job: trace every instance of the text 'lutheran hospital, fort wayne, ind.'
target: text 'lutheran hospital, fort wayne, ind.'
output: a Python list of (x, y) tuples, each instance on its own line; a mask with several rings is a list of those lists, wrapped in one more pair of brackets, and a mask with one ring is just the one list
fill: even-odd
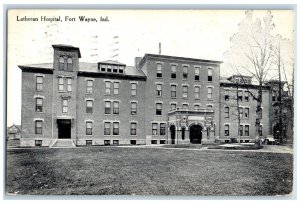
[[(229, 142), (233, 140), (241, 140), (241, 142), (251, 142), (255, 141), (256, 101), (249, 95), (249, 90), (255, 92), (259, 87), (252, 83), (251, 77), (243, 77), (236, 75), (226, 78), (220, 77), (220, 66), (222, 62), (209, 60), (152, 54), (146, 54), (142, 57), (136, 57), (134, 66), (127, 66), (119, 62), (110, 60), (96, 63), (89, 63), (79, 62), (81, 55), (79, 48), (67, 45), (52, 45), (54, 51), (53, 62), (49, 63), (26, 65), (18, 65), (22, 71), (22, 136), (20, 140), (20, 146), (54, 146), (62, 143), (73, 146), (90, 145), (120, 145), (157, 144), (175, 144)], [(259, 130), (259, 135), (276, 137), (278, 125), (272, 120), (275, 116), (279, 81), (271, 81), (263, 86), (261, 122)], [(240, 128), (238, 126), (236, 100), (239, 100)], [(239, 84), (238, 94), (235, 93), (237, 81), (244, 82)]]

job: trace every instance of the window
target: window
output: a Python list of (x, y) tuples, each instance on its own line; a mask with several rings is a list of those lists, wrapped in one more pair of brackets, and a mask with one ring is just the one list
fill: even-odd
[(260, 124), (259, 129), (259, 136), (262, 136), (263, 134), (262, 124), (261, 126)]
[(182, 107), (184, 110), (188, 110), (188, 104), (183, 104)]
[(119, 68), (119, 73), (123, 73), (124, 71), (123, 72), (123, 67), (121, 65)]
[(107, 82), (109, 81), (105, 82), (105, 93), (106, 95), (110, 95), (111, 93), (111, 82)]
[(276, 91), (273, 90), (272, 93), (272, 101), (276, 101)]
[(86, 103), (86, 113), (93, 113), (93, 101), (91, 100), (87, 100)]
[(164, 140), (160, 140), (160, 144), (166, 144), (166, 141)]
[(43, 98), (36, 98), (36, 112), (43, 112)]
[(240, 125), (239, 131), (239, 135), (242, 136), (243, 136), (243, 125)]
[(225, 136), (229, 136), (229, 125), (225, 125), (224, 132)]
[(131, 102), (131, 115), (137, 115), (137, 103), (135, 102)]
[(72, 71), (73, 66), (73, 62), (72, 58), (69, 57), (67, 60), (67, 71)]
[(59, 59), (59, 70), (64, 70), (64, 59), (65, 58), (61, 57)]
[(214, 109), (213, 108), (213, 106), (211, 105), (207, 105), (207, 109), (210, 110)]
[(131, 96), (136, 96), (137, 94), (137, 84), (135, 83), (131, 83)]
[(35, 123), (35, 134), (42, 134), (43, 132), (42, 130), (43, 126), (42, 128), (43, 121), (41, 120), (36, 120)]
[(182, 140), (185, 140), (185, 127), (182, 127), (181, 131), (182, 133)]
[(185, 81), (188, 77), (188, 68), (187, 67), (183, 67), (183, 78)]
[(195, 69), (195, 80), (198, 81), (200, 80), (200, 69), (201, 68), (197, 67)]
[(101, 71), (104, 72), (106, 71), (106, 65), (101, 65)]
[(157, 64), (157, 78), (162, 78), (162, 64)]
[(136, 135), (137, 123), (133, 122), (130, 124), (130, 135)]
[(249, 108), (245, 108), (245, 118), (248, 118), (249, 116)]
[(42, 146), (42, 140), (35, 140), (35, 146)]
[(114, 101), (113, 104), (113, 114), (118, 115), (119, 113), (119, 102), (118, 101)]
[(151, 140), (151, 144), (157, 144), (157, 140)]
[(92, 135), (92, 125), (93, 125), (91, 121), (87, 121), (86, 124), (86, 135)]
[(241, 107), (239, 107), (239, 114), (240, 118), (243, 118), (243, 108)]
[(212, 68), (208, 68), (208, 81), (212, 81)]
[(119, 122), (114, 122), (113, 125), (113, 135), (119, 135)]
[(162, 103), (156, 103), (156, 115), (162, 115)]
[(194, 93), (195, 99), (200, 99), (200, 87), (199, 86), (195, 86), (195, 91), (194, 89), (195, 92)]
[(61, 77), (59, 77), (58, 80), (58, 91), (63, 91), (64, 89), (64, 79)]
[(92, 140), (86, 140), (86, 146), (92, 146)]
[(118, 72), (118, 67), (117, 66), (113, 66), (113, 72), (116, 73)]
[(212, 87), (208, 87), (208, 96), (207, 94), (208, 99), (212, 99), (212, 90), (213, 88)]
[(42, 91), (43, 89), (43, 77), (41, 76), (37, 76), (36, 79), (36, 91)]
[(63, 99), (62, 102), (62, 112), (64, 113), (68, 113), (68, 99)]
[(229, 90), (225, 90), (225, 101), (228, 101), (229, 99)]
[(156, 84), (156, 96), (162, 96), (162, 84)]
[(113, 92), (116, 96), (117, 95), (119, 94), (119, 82), (116, 82), (114, 83)]
[(240, 90), (238, 92), (238, 100), (241, 101), (242, 101), (243, 96), (243, 92), (244, 91)]
[(152, 123), (152, 135), (157, 135), (158, 124), (156, 123)]
[(176, 110), (176, 103), (171, 103), (171, 110)]
[(176, 97), (176, 85), (171, 85), (171, 97), (174, 98)]
[(200, 105), (199, 104), (195, 104), (194, 107), (195, 110), (200, 110)]
[(249, 136), (249, 125), (245, 125), (245, 136)]
[(229, 107), (225, 107), (225, 118), (229, 118)]
[(93, 81), (91, 80), (87, 80), (86, 83), (86, 93), (91, 94), (93, 91)]
[(175, 65), (171, 65), (171, 79), (175, 79), (176, 77), (176, 66)]
[(182, 89), (183, 94), (183, 98), (187, 98), (188, 96), (188, 86), (183, 86), (183, 91)]
[(130, 144), (132, 145), (136, 145), (136, 140), (130, 140)]
[(65, 79), (67, 79), (67, 91), (70, 92), (72, 91), (72, 78), (69, 77)]
[(245, 101), (248, 102), (249, 100), (249, 92), (247, 91), (245, 91), (244, 96)]
[(165, 135), (166, 133), (166, 124), (164, 123), (160, 123), (160, 135)]
[(111, 123), (109, 122), (105, 122), (104, 125), (104, 135), (110, 135), (111, 133), (110, 134), (111, 128)]
[(119, 145), (119, 140), (113, 140), (113, 145)]
[(107, 72), (111, 72), (112, 70), (111, 69), (111, 65), (107, 65)]
[(105, 114), (111, 114), (111, 102), (109, 101), (105, 101)]
[(104, 144), (105, 146), (110, 145), (110, 140), (104, 140)]
[(35, 134), (42, 134), (42, 120), (36, 120), (35, 123)]

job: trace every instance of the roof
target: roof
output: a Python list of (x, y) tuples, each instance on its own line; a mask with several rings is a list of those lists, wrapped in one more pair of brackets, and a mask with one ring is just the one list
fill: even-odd
[(153, 58), (168, 59), (177, 60), (186, 61), (190, 61), (206, 63), (214, 63), (219, 64), (223, 63), (222, 61), (208, 60), (193, 58), (182, 57), (174, 56), (163, 55), (151, 54), (146, 53), (142, 59), (139, 64), (139, 66), (142, 66), (147, 58)]
[(55, 44), (57, 45), (53, 45), (51, 46), (55, 49), (57, 49), (65, 51), (77, 51), (78, 53), (78, 57), (81, 58), (81, 56), (80, 49), (77, 47), (75, 47), (71, 45), (59, 44)]
[(98, 63), (108, 64), (117, 65), (121, 65), (126, 66), (126, 65), (117, 61), (110, 60), (106, 60), (108, 61), (103, 61)]
[(41, 63), (39, 64), (32, 64), (24, 65), (20, 65), (18, 66), (22, 69), (23, 68), (32, 68), (47, 69), (53, 69), (53, 63)]
[[(98, 64), (96, 63), (80, 62), (79, 65), (79, 71), (84, 72), (99, 73), (98, 68)], [(135, 67), (131, 66), (126, 66), (124, 74), (128, 76), (145, 76), (144, 72), (141, 70)]]

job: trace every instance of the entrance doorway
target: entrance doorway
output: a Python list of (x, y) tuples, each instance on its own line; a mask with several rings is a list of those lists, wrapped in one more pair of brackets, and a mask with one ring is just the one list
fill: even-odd
[(176, 130), (174, 125), (172, 125), (170, 126), (171, 140), (171, 144), (175, 144), (175, 132)]
[(199, 125), (192, 125), (190, 128), (190, 142), (194, 144), (201, 144), (202, 136), (202, 127)]
[(58, 139), (71, 139), (71, 120), (69, 119), (59, 119), (57, 120), (58, 132)]

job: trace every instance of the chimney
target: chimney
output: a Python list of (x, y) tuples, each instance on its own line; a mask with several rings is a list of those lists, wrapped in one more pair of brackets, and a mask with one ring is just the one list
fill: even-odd
[(161, 42), (159, 42), (159, 55), (161, 55)]
[(135, 57), (135, 67), (138, 68), (139, 66), (140, 60), (141, 62), (142, 57)]

